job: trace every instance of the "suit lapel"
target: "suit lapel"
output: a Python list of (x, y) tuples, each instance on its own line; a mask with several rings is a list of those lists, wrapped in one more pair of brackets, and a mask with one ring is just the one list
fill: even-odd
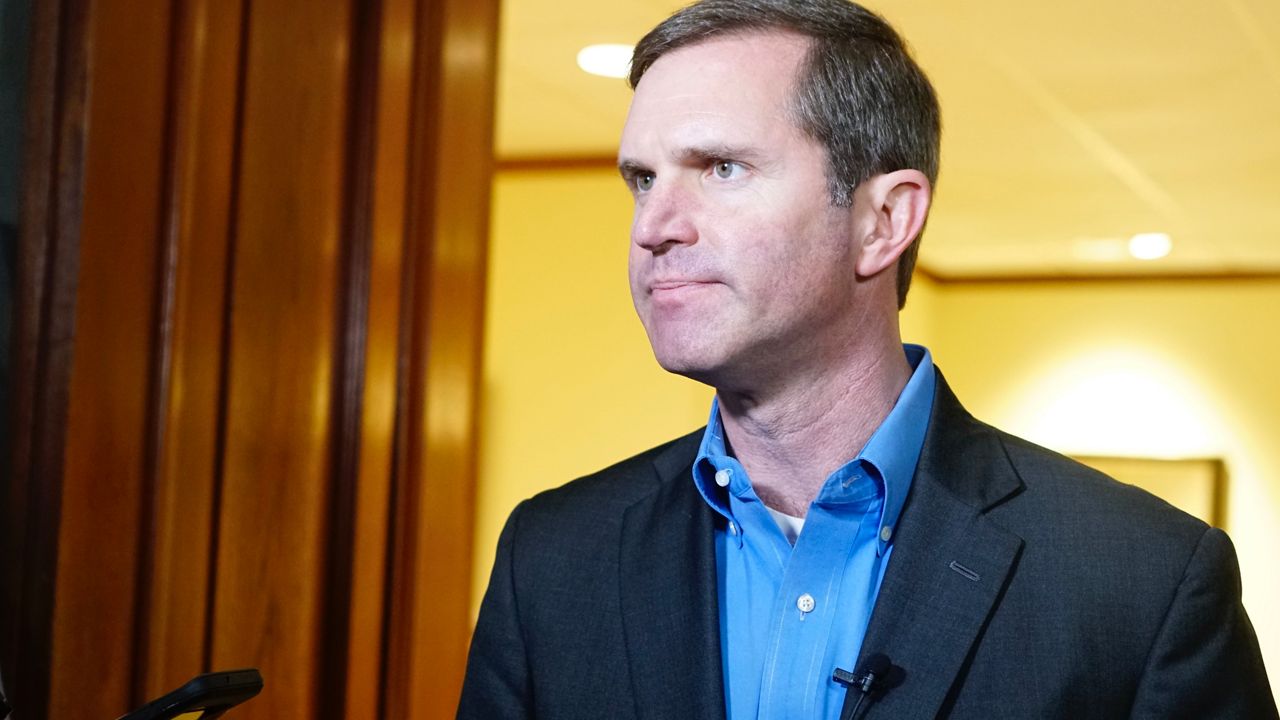
[[(910, 495), (894, 541), (893, 554), (864, 641), (860, 663), (871, 653), (885, 653), (900, 673), (899, 684), (872, 705), (866, 717), (936, 717), (999, 598), (1016, 563), (1023, 540), (986, 519), (984, 512), (1016, 495), (1022, 486), (995, 431), (973, 419), (959, 404), (939, 372), (932, 416)], [(677, 442), (654, 461), (660, 481), (654, 490), (624, 511), (619, 565), (622, 618), (637, 718), (693, 717), (723, 720), (725, 716), (715, 561), (713, 513), (697, 493), (689, 475), (698, 437), (698, 432)]]
[(889, 656), (895, 668), (890, 690), (872, 705), (866, 717), (936, 717), (1000, 596), (1021, 550), (1023, 540), (988, 521), (985, 511), (1017, 494), (1022, 485), (1007, 458), (999, 436), (964, 412), (939, 373), (933, 413), (912, 488), (894, 542), (894, 548), (862, 648), (862, 657), (878, 652)]
[(690, 475), (698, 434), (677, 442), (654, 462), (661, 482), (656, 490), (625, 510), (620, 549), (620, 586), (623, 626), (638, 718), (696, 717), (723, 720), (725, 714), (716, 579), (713, 513), (697, 493)]

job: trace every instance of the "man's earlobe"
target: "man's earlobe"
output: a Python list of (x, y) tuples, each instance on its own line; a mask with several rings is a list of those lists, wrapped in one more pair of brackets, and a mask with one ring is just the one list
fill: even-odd
[(861, 226), (866, 229), (855, 270), (860, 277), (872, 276), (894, 265), (898, 258), (920, 234), (926, 220), (931, 202), (931, 183), (921, 171), (906, 169), (877, 175), (861, 183), (855, 191), (855, 208), (861, 207), (864, 217)]

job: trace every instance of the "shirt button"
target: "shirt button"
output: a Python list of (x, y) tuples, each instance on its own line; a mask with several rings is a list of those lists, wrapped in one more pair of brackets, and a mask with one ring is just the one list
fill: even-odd
[(715, 473), (715, 481), (718, 486), (723, 487), (727, 487), (730, 483), (732, 473), (732, 469), (721, 469)]
[(798, 597), (796, 605), (802, 613), (808, 613), (813, 611), (816, 606), (816, 603), (813, 597), (809, 593), (804, 593)]
[(728, 524), (729, 533), (733, 535), (738, 535), (738, 527), (734, 521), (730, 521)]
[(892, 528), (887, 525), (881, 528), (880, 535), (880, 539), (885, 542), (887, 542), (891, 539), (892, 535)]

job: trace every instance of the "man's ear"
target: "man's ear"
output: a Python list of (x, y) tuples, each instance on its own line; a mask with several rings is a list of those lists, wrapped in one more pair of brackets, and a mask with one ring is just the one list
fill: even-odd
[(855, 269), (858, 277), (869, 277), (891, 267), (917, 237), (923, 228), (931, 202), (931, 183), (921, 171), (905, 169), (873, 176), (857, 186), (854, 193), (855, 227), (861, 229), (861, 246)]

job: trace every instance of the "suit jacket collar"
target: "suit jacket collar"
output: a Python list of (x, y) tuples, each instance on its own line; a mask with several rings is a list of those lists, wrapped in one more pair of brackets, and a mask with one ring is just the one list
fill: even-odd
[(889, 688), (864, 717), (935, 717), (949, 704), (952, 689), (1005, 586), (1022, 547), (1022, 539), (991, 522), (985, 515), (989, 509), (1017, 495), (1023, 486), (996, 431), (974, 419), (963, 409), (939, 372), (933, 414), (891, 558), (864, 641), (859, 666), (873, 653), (887, 654), (893, 665)]
[[(867, 717), (931, 717), (937, 715), (997, 601), (1021, 549), (1022, 540), (986, 519), (984, 512), (1016, 495), (1022, 486), (997, 433), (965, 412), (939, 372), (930, 422), (916, 474), (894, 540), (893, 554), (867, 632), (859, 665), (873, 652), (885, 653), (893, 662), (895, 686), (871, 707)], [(697, 493), (690, 475), (700, 436), (700, 430), (672, 443), (654, 462), (658, 485), (624, 512), (620, 550), (621, 605), (637, 718), (696, 717), (723, 720), (725, 711), (714, 540), (715, 514)]]
[(619, 563), (622, 618), (637, 718), (693, 717), (723, 720), (725, 716), (714, 536), (715, 514), (699, 496), (690, 476), (701, 430), (675, 442), (653, 462), (659, 479), (657, 488), (624, 511)]

